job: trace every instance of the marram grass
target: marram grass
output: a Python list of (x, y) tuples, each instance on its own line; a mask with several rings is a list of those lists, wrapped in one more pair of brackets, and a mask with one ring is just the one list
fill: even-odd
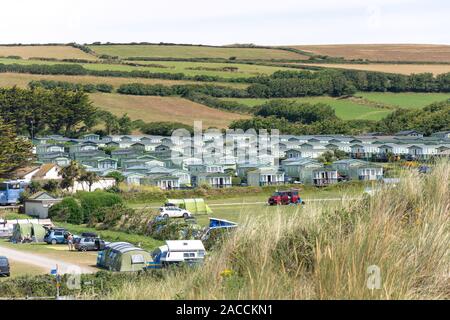
[[(276, 213), (263, 212), (252, 215), (219, 247), (209, 252), (207, 260), (201, 268), (167, 270), (162, 278), (140, 278), (114, 290), (104, 299), (446, 299), (450, 298), (450, 237), (449, 228), (450, 196), (450, 162), (442, 161), (436, 165), (431, 174), (419, 174), (413, 171), (404, 174), (396, 187), (384, 187), (374, 196), (355, 201), (343, 201), (339, 203), (312, 203), (300, 208), (294, 214), (286, 214), (281, 206)], [(368, 272), (372, 268), (378, 268), (379, 276), (375, 286), (370, 284)]]

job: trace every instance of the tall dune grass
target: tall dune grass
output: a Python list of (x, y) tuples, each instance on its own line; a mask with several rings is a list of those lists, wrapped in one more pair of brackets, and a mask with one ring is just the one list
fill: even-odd
[[(145, 277), (115, 289), (106, 299), (446, 299), (450, 298), (450, 234), (449, 230), (450, 194), (450, 162), (439, 162), (431, 174), (423, 175), (413, 172), (404, 173), (400, 184), (395, 187), (384, 187), (374, 196), (355, 201), (344, 201), (337, 203), (316, 203), (308, 204), (291, 214), (284, 212), (281, 206), (276, 214), (267, 212), (251, 214), (221, 246), (210, 252), (207, 261), (200, 269), (170, 269), (161, 279)], [(367, 287), (369, 266), (379, 266), (381, 283), (380, 289)]]

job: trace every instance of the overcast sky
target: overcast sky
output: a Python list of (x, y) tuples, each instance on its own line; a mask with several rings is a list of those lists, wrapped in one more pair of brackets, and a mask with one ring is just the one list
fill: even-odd
[(163, 42), (212, 44), (253, 43), (262, 45), (345, 43), (427, 43), (450, 44), (450, 1), (446, 0), (315, 0), (311, 1), (293, 0), (165, 0), (159, 1), (141, 0), (11, 0), (2, 2), (0, 9), (0, 43), (29, 43), (68, 42), (89, 43), (95, 41), (108, 42)]

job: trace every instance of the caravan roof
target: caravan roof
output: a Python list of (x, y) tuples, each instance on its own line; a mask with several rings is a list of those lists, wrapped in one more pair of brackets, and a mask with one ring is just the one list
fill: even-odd
[(169, 252), (184, 251), (194, 251), (205, 250), (204, 246), (201, 240), (167, 240), (166, 243)]

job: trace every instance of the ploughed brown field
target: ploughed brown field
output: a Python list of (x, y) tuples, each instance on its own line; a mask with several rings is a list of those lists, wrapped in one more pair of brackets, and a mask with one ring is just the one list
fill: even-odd
[(165, 121), (174, 121), (184, 123), (192, 126), (195, 119), (203, 121), (203, 127), (206, 128), (210, 127), (227, 128), (231, 121), (244, 118), (250, 118), (248, 116), (227, 112), (202, 105), (182, 98), (176, 97), (137, 96), (100, 93), (95, 93), (89, 95), (95, 106), (96, 106), (120, 116), (126, 113), (133, 120), (141, 119), (146, 122)]
[(407, 75), (415, 73), (432, 73), (436, 75), (450, 72), (450, 64), (382, 64), (378, 63), (372, 64), (333, 64), (306, 64), (309, 66), (313, 66), (333, 68), (372, 71), (390, 73), (394, 73), (403, 74)]
[(343, 45), (308, 45), (288, 46), (290, 47), (320, 55), (325, 55), (333, 57), (343, 57), (347, 59), (366, 59), (374, 61), (405, 61), (418, 62), (422, 61), (437, 62), (450, 62), (450, 45), (437, 45), (415, 44), (345, 44)]
[(10, 56), (19, 56), (25, 59), (28, 59), (34, 57), (45, 58), (68, 59), (76, 59), (95, 60), (96, 57), (73, 47), (69, 46), (62, 45), (48, 46), (43, 45), (35, 46), (0, 46), (0, 55), (5, 57)]
[[(190, 84), (198, 84), (200, 83), (195, 81), (175, 80), (156, 79), (136, 78), (104, 77), (88, 76), (78, 76), (56, 75), (38, 75), (30, 74), (8, 73), (0, 73), (0, 87), (9, 87), (16, 86), (26, 88), (29, 82), (35, 80), (43, 80), (62, 81), (74, 83), (91, 84), (110, 84), (116, 88), (123, 84), (136, 83), (151, 84), (149, 85), (160, 84), (169, 86), (173, 85)], [(246, 88), (249, 84), (239, 83), (228, 83), (214, 82), (213, 85), (220, 85), (238, 88)], [(199, 84), (209, 84), (209, 82), (202, 82)]]

